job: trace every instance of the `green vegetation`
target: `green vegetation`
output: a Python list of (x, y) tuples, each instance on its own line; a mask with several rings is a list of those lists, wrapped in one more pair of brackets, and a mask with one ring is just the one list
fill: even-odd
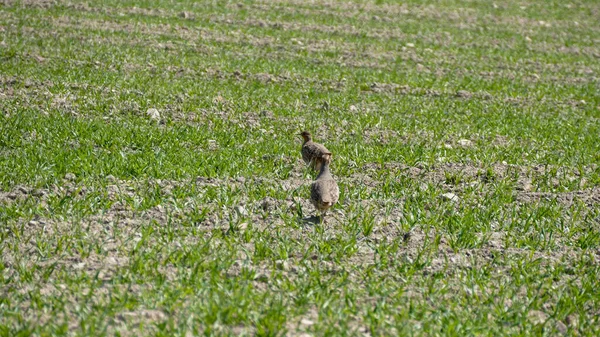
[[(294, 0), (228, 2), (8, 0), (0, 3), (0, 336), (287, 335), (415, 335), (432, 336), (563, 335), (596, 336), (600, 333), (600, 61), (600, 4), (596, 1), (440, 1), (309, 2)], [(308, 199), (312, 174), (301, 160), (299, 131), (307, 129), (334, 154), (332, 165), (342, 196), (322, 227), (301, 221), (315, 212)]]

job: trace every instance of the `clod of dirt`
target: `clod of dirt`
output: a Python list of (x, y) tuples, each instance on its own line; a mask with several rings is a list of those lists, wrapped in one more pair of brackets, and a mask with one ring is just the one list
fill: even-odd
[(275, 263), (277, 269), (285, 271), (288, 271), (290, 268), (289, 264), (287, 261), (283, 260), (277, 260)]
[(544, 312), (537, 310), (533, 310), (529, 312), (527, 316), (529, 321), (533, 324), (544, 324), (548, 317)]
[(574, 314), (572, 314), (566, 317), (566, 323), (571, 327), (577, 327), (579, 322), (578, 317)]
[(107, 188), (107, 192), (110, 197), (112, 197), (116, 196), (119, 192), (119, 187), (116, 185), (108, 185)]
[(37, 197), (41, 197), (47, 194), (47, 192), (43, 190), (39, 189), (37, 189), (32, 192), (33, 197), (34, 196)]
[(441, 195), (441, 198), (446, 201), (458, 202), (459, 201), (459, 197), (453, 193), (446, 193)]
[(474, 95), (470, 92), (465, 90), (460, 90), (456, 93), (456, 97), (465, 98), (470, 98)]
[(471, 141), (467, 139), (461, 139), (456, 142), (461, 146), (466, 147), (471, 147), (473, 145), (472, 141)]
[(556, 324), (556, 328), (560, 333), (564, 335), (565, 334), (568, 332), (568, 328), (563, 322), (559, 321)]
[(416, 70), (419, 72), (431, 73), (430, 72), (430, 71), (427, 67), (422, 64), (418, 63), (416, 66)]
[(531, 179), (522, 179), (522, 181), (521, 185), (516, 187), (517, 190), (527, 191), (531, 191), (533, 188), (533, 187)]
[(19, 186), (17, 190), (23, 194), (29, 194), (31, 191), (31, 189), (23, 186)]
[(192, 19), (192, 17), (191, 13), (184, 11), (182, 12), (181, 12), (177, 15), (181, 18), (188, 19)]
[(236, 212), (238, 216), (247, 216), (248, 214), (247, 210), (243, 206), (239, 205), (235, 207), (235, 212)]
[(149, 108), (146, 113), (151, 119), (156, 120), (160, 120), (160, 114), (158, 110), (154, 108)]
[(220, 95), (219, 95), (213, 98), (213, 104), (223, 104), (223, 105), (227, 104), (227, 100), (225, 99)]
[(76, 263), (72, 265), (73, 268), (77, 270), (83, 270), (81, 269), (85, 268), (86, 263), (84, 262), (79, 262), (81, 263)]
[(269, 278), (265, 273), (257, 273), (254, 278), (254, 280), (261, 282), (268, 282)]
[(264, 211), (269, 211), (273, 209), (276, 204), (276, 200), (275, 199), (270, 197), (267, 197), (261, 200), (259, 204), (261, 209)]
[(218, 149), (219, 147), (219, 146), (216, 140), (208, 140), (208, 146), (209, 150), (213, 151)]

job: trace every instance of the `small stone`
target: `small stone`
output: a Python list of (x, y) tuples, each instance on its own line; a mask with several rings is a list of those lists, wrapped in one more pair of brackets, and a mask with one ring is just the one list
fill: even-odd
[(241, 177), (241, 176), (237, 178), (236, 181), (240, 183), (244, 183), (246, 181), (245, 177)]
[(573, 314), (567, 316), (565, 322), (566, 320), (567, 325), (574, 328), (578, 326), (578, 319), (577, 315)]
[(559, 321), (556, 324), (556, 328), (560, 333), (564, 335), (565, 334), (568, 332), (568, 328), (563, 322)]
[(446, 201), (450, 201), (455, 202), (459, 201), (459, 197), (453, 193), (445, 193), (441, 195), (441, 198)]
[(110, 195), (114, 195), (119, 193), (119, 187), (115, 185), (108, 185), (107, 187), (107, 191), (109, 194)]
[(273, 204), (271, 200), (267, 198), (266, 198), (264, 199), (263, 199), (260, 206), (263, 211), (268, 211), (272, 208)]
[(358, 110), (358, 109), (355, 105), (351, 105), (349, 108), (350, 112), (357, 112)]
[(307, 319), (302, 318), (304, 319), (301, 319), (300, 323), (303, 325), (312, 325), (316, 324), (311, 320)]
[(160, 120), (161, 117), (159, 112), (158, 110), (154, 108), (149, 108), (146, 113), (151, 119), (156, 120)]
[(235, 210), (239, 217), (240, 216), (247, 216), (248, 214), (247, 210), (243, 206), (239, 205), (235, 207)]
[(116, 181), (116, 177), (112, 175), (108, 175), (107, 177), (106, 175), (106, 180), (109, 182), (114, 182)]
[(39, 224), (39, 222), (34, 220), (32, 220), (28, 222), (28, 225), (31, 226), (38, 226)]
[(69, 181), (74, 181), (76, 179), (76, 175), (73, 173), (67, 173), (66, 175), (65, 173), (64, 179), (68, 180)]
[(459, 139), (457, 143), (461, 146), (465, 147), (469, 147), (473, 145), (472, 141), (471, 141), (467, 139)]
[(247, 229), (248, 227), (248, 223), (244, 222), (238, 225), (238, 229), (243, 231)]
[(191, 18), (191, 14), (188, 12), (187, 12), (184, 11), (179, 13), (179, 17), (186, 19), (187, 19)]
[(85, 263), (83, 262), (79, 263), (77, 263), (73, 265), (73, 268), (79, 270), (83, 269), (85, 267)]
[(532, 324), (543, 324), (547, 320), (547, 316), (544, 312), (537, 310), (531, 310), (527, 315), (527, 316), (529, 320)]
[(415, 47), (416, 46), (412, 43), (406, 43), (406, 47), (411, 48)]

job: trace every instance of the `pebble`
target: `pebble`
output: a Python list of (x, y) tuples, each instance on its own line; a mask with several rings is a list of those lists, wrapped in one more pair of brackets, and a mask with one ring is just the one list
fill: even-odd
[(459, 201), (459, 197), (453, 193), (445, 193), (441, 195), (442, 199), (446, 200), (447, 201), (451, 201), (455, 202)]
[(277, 260), (275, 263), (277, 269), (285, 271), (287, 271), (290, 269), (289, 264), (287, 261), (283, 260)]
[(240, 216), (247, 216), (248, 214), (247, 210), (243, 206), (239, 205), (235, 207), (235, 210), (239, 217)]
[(532, 324), (544, 324), (548, 317), (544, 312), (537, 310), (531, 310), (527, 315), (527, 316), (529, 320)]
[(314, 325), (314, 322), (312, 320), (306, 319), (301, 319), (300, 323), (304, 325)]
[(160, 114), (158, 110), (154, 108), (149, 108), (146, 113), (151, 119), (155, 120), (159, 120), (160, 118)]
[(467, 147), (469, 147), (473, 145), (472, 141), (471, 141), (467, 139), (459, 139), (457, 143), (462, 146)]

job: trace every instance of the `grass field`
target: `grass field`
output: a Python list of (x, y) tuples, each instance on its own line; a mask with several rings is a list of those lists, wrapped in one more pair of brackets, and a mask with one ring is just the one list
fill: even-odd
[[(0, 336), (113, 336), (179, 335), (338, 336), (420, 335), (425, 336), (599, 336), (600, 329), (600, 4), (597, 0), (467, 1), (312, 1), (290, 0), (225, 2), (92, 0), (88, 1), (3, 0), (0, 9)], [(342, 196), (323, 226), (301, 221), (315, 213), (308, 200), (312, 177), (300, 158), (300, 131), (307, 129), (334, 153), (332, 165)]]

